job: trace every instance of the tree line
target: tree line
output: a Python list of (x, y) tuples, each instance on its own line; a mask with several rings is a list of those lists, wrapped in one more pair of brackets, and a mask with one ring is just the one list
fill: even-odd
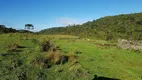
[(106, 40), (116, 40), (120, 38), (121, 39), (139, 40), (142, 40), (142, 13), (133, 13), (129, 14), (124, 14), (112, 16), (106, 16), (96, 20), (90, 21), (87, 22), (81, 25), (72, 25), (64, 27), (56, 27), (43, 30), (38, 33), (45, 34), (63, 34), (72, 35), (88, 38), (96, 38)]
[(34, 28), (33, 24), (25, 24), (25, 28), (20, 30), (17, 30), (12, 28), (8, 28), (4, 25), (0, 25), (0, 33), (13, 33), (17, 32), (22, 33), (35, 33), (29, 30), (33, 30)]
[(17, 30), (12, 28), (6, 28), (5, 25), (0, 25), (0, 33), (13, 33), (17, 32)]

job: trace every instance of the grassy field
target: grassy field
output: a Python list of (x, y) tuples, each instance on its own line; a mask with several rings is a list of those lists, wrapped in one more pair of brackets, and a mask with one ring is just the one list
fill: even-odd
[[(94, 75), (115, 79), (126, 80), (142, 80), (142, 52), (137, 53), (137, 52), (132, 51), (128, 50), (124, 50), (117, 48), (116, 43), (109, 42), (101, 40), (97, 40), (83, 39), (75, 36), (63, 35), (48, 35), (24, 34), (15, 33), (13, 34), (0, 34), (0, 80), (95, 80)], [(46, 58), (44, 57), (51, 52), (44, 51), (46, 52), (41, 52), (41, 47), (42, 42), (46, 41), (50, 41), (49, 40), (55, 45), (59, 47), (60, 49), (60, 53), (63, 55), (73, 55), (77, 57), (73, 58), (69, 61), (63, 64), (61, 63), (57, 65), (58, 64), (54, 64), (49, 68), (42, 66), (46, 64), (47, 63), (43, 63), (42, 58)], [(38, 64), (34, 62), (35, 61), (39, 62)]]

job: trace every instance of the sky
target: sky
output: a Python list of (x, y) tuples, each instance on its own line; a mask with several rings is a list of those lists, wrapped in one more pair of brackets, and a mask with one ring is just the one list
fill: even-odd
[(35, 28), (34, 31), (40, 31), (40, 30), (49, 28), (54, 27), (65, 26), (73, 24), (81, 24), (90, 21), (98, 19), (105, 16), (111, 16), (120, 14), (124, 14), (133, 13), (142, 12), (142, 0), (0, 0), (0, 24), (4, 25), (7, 27), (11, 27), (17, 29), (24, 29), (24, 25), (27, 24), (33, 24)]

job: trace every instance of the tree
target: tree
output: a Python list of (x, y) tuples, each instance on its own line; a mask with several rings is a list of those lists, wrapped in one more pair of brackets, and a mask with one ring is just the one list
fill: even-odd
[(29, 30), (33, 30), (34, 28), (33, 24), (25, 24), (25, 29)]
[(6, 28), (5, 25), (0, 25), (0, 33), (12, 33), (17, 32), (16, 29), (10, 28)]
[(6, 28), (5, 25), (0, 25), (0, 28)]

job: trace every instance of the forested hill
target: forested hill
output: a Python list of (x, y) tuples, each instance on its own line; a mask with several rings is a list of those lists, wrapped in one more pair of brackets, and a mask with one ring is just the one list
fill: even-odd
[(82, 37), (97, 38), (107, 40), (115, 40), (119, 38), (124, 39), (125, 39), (142, 40), (142, 13), (135, 13), (131, 14), (124, 14), (113, 16), (109, 16), (103, 17), (99, 19), (84, 23), (85, 24), (79, 25), (75, 25), (64, 27), (58, 27), (46, 29), (39, 32), (39, 33), (44, 34), (63, 34), (74, 35)]
[(0, 25), (0, 34), (3, 33), (16, 33), (14, 32), (23, 33), (35, 33), (27, 30), (20, 29), (22, 30), (17, 30), (12, 28), (8, 28), (4, 25)]
[(12, 28), (6, 28), (5, 25), (0, 25), (0, 33), (12, 33), (17, 32), (17, 30)]

